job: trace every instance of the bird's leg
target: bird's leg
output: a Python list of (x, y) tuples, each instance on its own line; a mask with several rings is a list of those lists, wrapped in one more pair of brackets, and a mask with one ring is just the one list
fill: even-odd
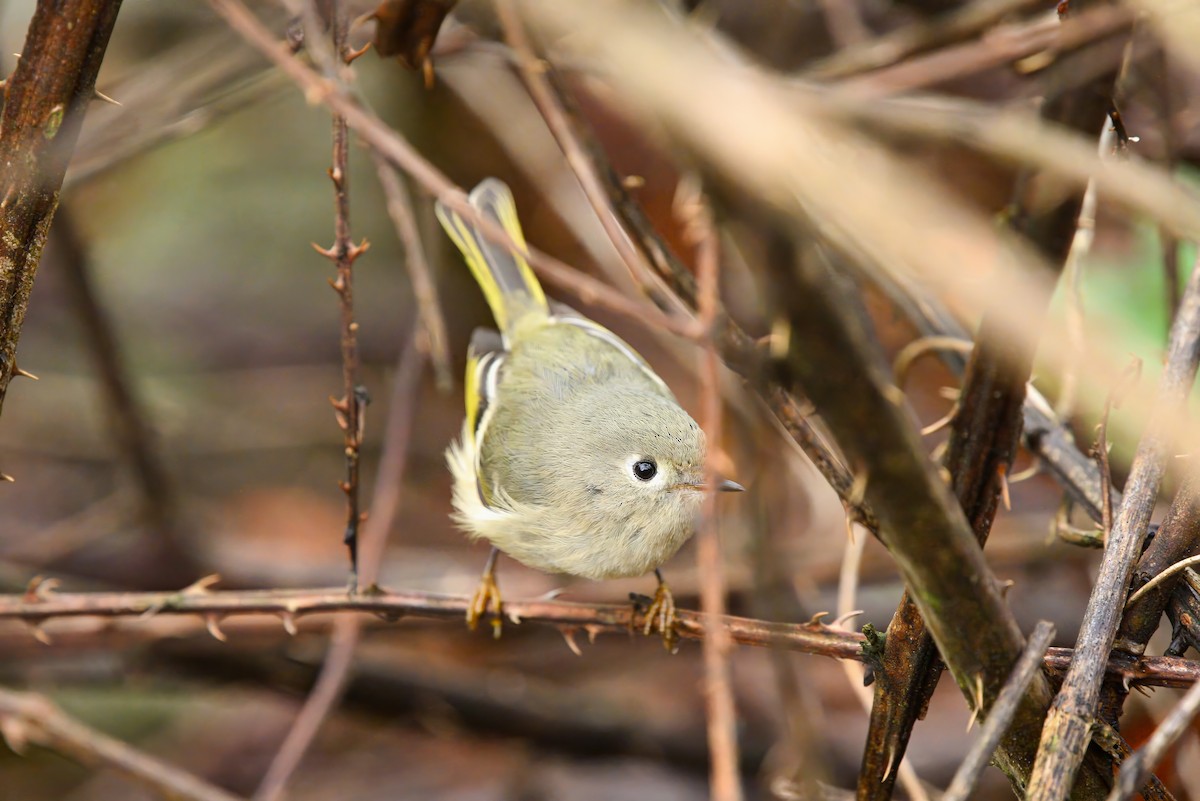
[(648, 636), (656, 627), (660, 633), (665, 648), (672, 653), (676, 650), (679, 638), (676, 626), (678, 620), (674, 598), (660, 570), (656, 568), (654, 572), (659, 583), (653, 600), (646, 612), (643, 633)]
[(497, 548), (493, 547), (487, 561), (478, 586), (467, 609), (466, 617), (467, 625), (472, 631), (476, 629), (478, 621), (488, 610), (490, 605), (493, 611), (492, 624), (494, 637), (498, 639), (501, 635), (502, 623), (502, 604), (501, 595), (495, 578), (496, 564), (499, 553)]

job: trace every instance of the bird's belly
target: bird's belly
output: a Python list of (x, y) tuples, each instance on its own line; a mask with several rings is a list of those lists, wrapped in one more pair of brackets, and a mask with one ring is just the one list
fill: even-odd
[(691, 533), (689, 526), (676, 532), (666, 531), (624, 530), (601, 536), (595, 528), (567, 523), (558, 527), (535, 525), (488, 538), (509, 556), (527, 566), (549, 573), (563, 573), (595, 580), (641, 576), (655, 569), (676, 553)]

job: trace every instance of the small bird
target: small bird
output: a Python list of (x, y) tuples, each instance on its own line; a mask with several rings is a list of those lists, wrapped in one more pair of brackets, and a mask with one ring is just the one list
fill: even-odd
[[(478, 228), (439, 202), (436, 216), (462, 254), (488, 302), (500, 332), (478, 328), (472, 336), (466, 371), (466, 416), (460, 439), (447, 449), (456, 521), (472, 539), (484, 538), (494, 545), (466, 618), (472, 630), (491, 605), (494, 635), (501, 634), (501, 597), (494, 575), (499, 550), (533, 569), (597, 580), (655, 573), (659, 586), (646, 615), (644, 634), (657, 626), (670, 650), (675, 638), (674, 599), (658, 568), (690, 538), (706, 489), (704, 432), (680, 406), (666, 384), (634, 349), (606, 328), (560, 304), (549, 302), (524, 256), (482, 237)], [(470, 193), (469, 202), (479, 213), (501, 225), (522, 251), (526, 247), (511, 191), (502, 181), (488, 177)], [(741, 485), (723, 480), (716, 489), (741, 491)]]

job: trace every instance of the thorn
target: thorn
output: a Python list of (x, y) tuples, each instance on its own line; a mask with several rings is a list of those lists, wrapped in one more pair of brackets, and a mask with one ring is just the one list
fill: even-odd
[(15, 478), (7, 473), (0, 472), (0, 482), (15, 483)]
[(906, 396), (903, 390), (894, 384), (888, 384), (883, 389), (883, 396), (894, 405), (898, 407), (903, 407), (906, 401)]
[(214, 573), (202, 577), (192, 584), (186, 587), (181, 591), (180, 595), (201, 595), (208, 594), (210, 588), (216, 585), (222, 579), (218, 573)]
[(582, 657), (582, 652), (574, 638), (575, 632), (578, 630), (574, 627), (564, 627), (559, 630), (569, 648), (576, 656)]
[(48, 600), (60, 583), (58, 579), (54, 578), (47, 578), (41, 575), (36, 575), (29, 582), (26, 587), (23, 599), (25, 603), (35, 603), (44, 602)]
[(1006, 511), (1011, 512), (1012, 508), (1009, 485), (1007, 467), (1001, 464), (998, 469), (1002, 502)]
[(841, 626), (846, 622), (853, 619), (853, 618), (864, 614), (864, 610), (853, 610), (845, 613), (834, 620), (830, 625), (832, 627), (837, 627)]
[(942, 430), (952, 424), (959, 411), (959, 406), (957, 401), (948, 412), (944, 416), (924, 427), (920, 431), (921, 436), (928, 436)]
[(433, 90), (435, 83), (435, 78), (434, 67), (432, 59), (427, 56), (422, 63), (422, 68), (424, 83), (426, 90)]
[(634, 190), (644, 187), (646, 182), (644, 177), (639, 175), (626, 175), (621, 180), (622, 187), (628, 190)]
[(889, 747), (889, 753), (884, 772), (880, 780), (882, 784), (886, 779), (892, 773), (896, 758), (895, 750)]
[(604, 631), (603, 627), (596, 625), (587, 625), (583, 627), (588, 636), (589, 644), (594, 645), (596, 641), (597, 634), (601, 633)]
[(847, 492), (848, 499), (852, 505), (856, 507), (861, 506), (864, 500), (868, 482), (868, 477), (865, 469), (856, 472), (851, 486)]
[(508, 619), (515, 625), (519, 625), (522, 623), (522, 619), (517, 611), (509, 608), (506, 604), (505, 608), (507, 612)]
[(350, 410), (349, 401), (345, 398), (335, 398), (331, 395), (329, 399), (334, 409), (343, 414), (348, 414)]
[(294, 614), (290, 611), (283, 611), (280, 615), (285, 632), (289, 635), (294, 637), (297, 633), (297, 626)]
[(814, 626), (819, 626), (824, 625), (821, 620), (831, 614), (827, 611), (821, 611), (816, 613), (809, 619), (805, 625)]
[(123, 104), (111, 97), (101, 92), (97, 89), (93, 88), (93, 95), (94, 99), (119, 107), (123, 107)]
[(1015, 580), (1008, 579), (1000, 583), (999, 589), (1002, 599), (1006, 599), (1008, 593), (1015, 585)]
[(340, 187), (341, 181), (342, 183), (343, 174), (340, 167), (331, 167), (327, 169), (327, 173), (331, 180)]
[(947, 485), (953, 485), (953, 476), (949, 470), (943, 465), (939, 464), (937, 468), (938, 474)]
[(39, 380), (38, 376), (20, 368), (19, 366), (14, 369), (14, 375), (19, 376), (25, 377), (35, 381)]
[(566, 588), (562, 587), (558, 587), (553, 589), (534, 599), (534, 600), (539, 602), (556, 600), (566, 592)]
[(977, 720), (983, 705), (983, 680), (982, 675), (975, 676), (975, 684), (973, 696), (974, 702), (972, 712), (967, 724), (966, 731), (971, 731), (974, 725)]
[(370, 242), (365, 238), (357, 245), (351, 244), (347, 250), (347, 256), (351, 264), (370, 249)]
[(44, 645), (48, 646), (53, 644), (52, 639), (44, 629), (41, 622), (35, 623), (27, 622), (31, 634), (35, 640)]
[(344, 64), (349, 65), (369, 51), (372, 45), (372, 42), (368, 42), (358, 49), (349, 51), (344, 58)]
[(326, 249), (314, 242), (309, 243), (317, 253), (331, 260), (336, 259), (336, 250), (332, 247)]
[(220, 628), (220, 617), (215, 613), (210, 613), (205, 614), (205, 623), (208, 633), (215, 639), (221, 642), (227, 642), (227, 637)]

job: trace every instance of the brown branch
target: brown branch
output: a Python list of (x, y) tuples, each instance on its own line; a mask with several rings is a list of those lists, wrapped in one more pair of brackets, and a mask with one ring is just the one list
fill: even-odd
[(982, 774), (1017, 711), (1018, 702), (1038, 671), (1042, 669), (1045, 654), (1055, 634), (1055, 626), (1047, 621), (1040, 621), (1032, 632), (1024, 650), (1013, 671), (998, 695), (977, 738), (972, 745), (940, 801), (966, 801)]
[[(414, 591), (380, 590), (349, 595), (344, 588), (216, 591), (199, 587), (173, 592), (107, 593), (63, 593), (34, 589), (22, 595), (0, 595), (0, 620), (24, 621), (35, 634), (58, 618), (127, 619), (130, 624), (148, 623), (157, 616), (189, 617), (218, 622), (228, 617), (273, 616), (287, 629), (303, 617), (327, 614), (366, 613), (392, 621), (408, 616), (462, 622), (470, 597)], [(784, 623), (726, 615), (720, 621), (736, 644), (753, 647), (767, 647), (834, 658), (862, 660), (863, 635), (814, 622)], [(505, 612), (514, 623), (537, 623), (598, 634), (608, 632), (628, 635), (640, 629), (640, 620), (630, 604), (586, 604), (558, 601), (514, 601), (505, 602)], [(1134, 685), (1185, 688), (1200, 680), (1200, 662), (1174, 657), (1136, 657), (1114, 653), (1107, 666), (1106, 680)], [(684, 639), (699, 640), (705, 636), (702, 613), (679, 609), (679, 633)], [(1071, 659), (1071, 649), (1050, 648), (1045, 661), (1048, 671), (1064, 673)]]
[[(1027, 383), (1032, 371), (1034, 348), (1011, 337), (1003, 321), (1006, 310), (995, 304), (984, 312), (966, 368), (943, 464), (952, 478), (951, 485), (981, 547), (986, 543), (997, 511), (1003, 478), (1010, 469), (1021, 439)], [(857, 791), (860, 801), (881, 801), (890, 797), (895, 780), (895, 768), (903, 756), (917, 720), (923, 716), (941, 675), (942, 664), (909, 588), (902, 597), (889, 627), (882, 665), (887, 677), (877, 685)], [(1011, 229), (1027, 238), (1044, 255), (1050, 268), (1061, 270), (1069, 256), (1083, 199), (1083, 191), (1066, 193), (1052, 203), (1043, 197), (1047, 175), (1031, 170), (1019, 177), (1010, 218)], [(1079, 89), (1047, 98), (1040, 112), (1043, 119), (1083, 133), (1094, 133), (1105, 124), (1115, 73), (1104, 73)], [(1044, 281), (1040, 298), (1024, 308), (1026, 324), (1034, 333), (1041, 328), (1054, 285)], [(1047, 81), (1053, 89), (1059, 72), (1051, 71)], [(1102, 484), (1101, 497), (1109, 495), (1107, 485)]]
[(22, 752), (26, 743), (33, 743), (52, 750), (84, 766), (102, 766), (113, 769), (138, 782), (166, 798), (193, 801), (239, 801), (239, 797), (83, 724), (69, 716), (44, 697), (0, 689), (0, 733), (15, 751)]
[(1104, 666), (1114, 642), (1135, 560), (1139, 555), (1164, 473), (1167, 456), (1168, 421), (1178, 414), (1190, 391), (1200, 357), (1200, 270), (1196, 270), (1188, 283), (1181, 308), (1172, 329), (1166, 363), (1152, 413), (1133, 460), (1124, 498), (1105, 549), (1098, 577), (1085, 612), (1071, 667), (1044, 727), (1040, 747), (1029, 790), (1030, 801), (1060, 801), (1070, 792), (1074, 775), (1086, 749), (1099, 699)]
[[(1138, 561), (1131, 589), (1141, 593), (1143, 587), (1177, 562), (1193, 556), (1200, 550), (1200, 475), (1191, 470), (1178, 491), (1167, 514), (1154, 537)], [(1176, 577), (1157, 585), (1138, 599), (1131, 598), (1124, 612), (1114, 645), (1119, 650), (1139, 656), (1156, 630), (1178, 582)]]
[(17, 368), (16, 349), (40, 257), (57, 206), (63, 178), (78, 136), (84, 113), (94, 94), (95, 82), (120, 5), (120, 0), (64, 0), (58, 3), (38, 3), (30, 23), (20, 60), (4, 85), (4, 103), (0, 121), (0, 161), (4, 165), (0, 182), (0, 241), (0, 409)]
[[(701, 607), (705, 617), (706, 635), (703, 644), (706, 711), (711, 764), (710, 780), (712, 801), (739, 801), (743, 798), (738, 770), (737, 718), (731, 683), (730, 655), (732, 640), (728, 631), (718, 622), (726, 610), (726, 587), (718, 526), (717, 489), (722, 460), (722, 407), (718, 353), (715, 342), (709, 340), (700, 355), (701, 417), (708, 444), (704, 468), (708, 487), (697, 534), (697, 562), (701, 584)], [(695, 243), (697, 256), (699, 322), (710, 332), (719, 312), (720, 246), (711, 210), (697, 189), (697, 196), (683, 201), (682, 217), (688, 237)]]
[[(778, 222), (770, 265), (775, 282), (775, 297), (785, 304), (792, 338), (786, 368), (811, 394), (849, 458), (866, 473), (866, 497), (881, 522), (881, 536), (899, 565), (912, 595), (965, 696), (983, 713), (989, 710), (1025, 644), (988, 568), (961, 507), (925, 455), (911, 420), (892, 400), (898, 393), (879, 364), (881, 357), (851, 294), (842, 290), (820, 251), (815, 248), (792, 260), (793, 246), (781, 232), (785, 223)], [(1036, 680), (1022, 698), (1018, 716), (1003, 741), (997, 761), (1015, 783), (1021, 783), (1034, 755), (1033, 743), (1050, 700), (1050, 686), (1043, 680)], [(888, 649), (905, 653), (915, 644), (889, 641)], [(1098, 788), (1104, 786), (1098, 773), (1089, 776)], [(885, 762), (899, 762), (900, 753), (885, 756)], [(890, 683), (886, 672), (877, 681)]]
[[(335, 110), (332, 122), (332, 164), (329, 175), (334, 187), (335, 227), (334, 244), (328, 249), (317, 248), (318, 252), (327, 257), (335, 265), (336, 277), (331, 284), (339, 299), (341, 328), (340, 335), (344, 395), (339, 399), (331, 399), (337, 422), (344, 435), (345, 477), (339, 485), (346, 497), (346, 523), (344, 541), (349, 551), (352, 585), (357, 582), (358, 558), (358, 533), (362, 518), (359, 499), (360, 453), (365, 425), (366, 391), (358, 382), (359, 360), (353, 294), (353, 265), (368, 247), (366, 240), (356, 246), (351, 239), (349, 215), (349, 142), (347, 121), (344, 115)], [(326, 66), (336, 76), (337, 66), (347, 60), (346, 30), (347, 22), (340, 3), (335, 0), (327, 0), (321, 4), (322, 13), (331, 31), (333, 57), (338, 63)], [(310, 51), (317, 53), (315, 30), (310, 28), (305, 32)]]

